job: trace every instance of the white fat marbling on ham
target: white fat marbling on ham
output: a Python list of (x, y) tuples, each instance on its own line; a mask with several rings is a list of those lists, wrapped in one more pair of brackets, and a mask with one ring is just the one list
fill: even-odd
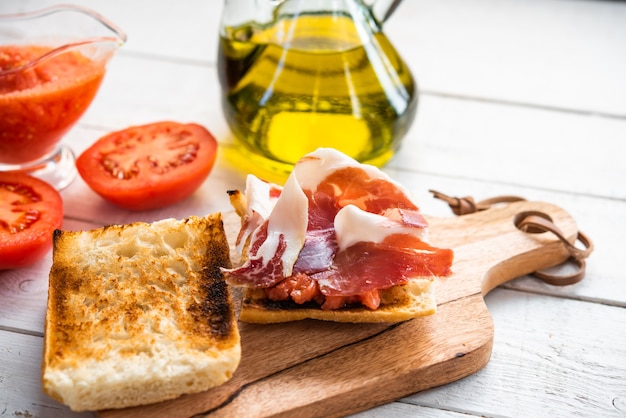
[[(237, 268), (223, 270), (234, 282), (247, 281), (246, 277), (266, 287), (271, 285), (292, 274), (293, 267), (304, 244), (308, 220), (308, 200), (294, 177), (290, 177), (281, 192), (280, 197), (273, 202), (271, 195), (271, 184), (268, 189), (265, 182), (252, 180), (247, 184), (258, 188), (250, 191), (254, 197), (250, 205), (256, 203), (259, 210), (247, 211), (255, 216), (267, 213), (266, 209), (270, 208), (269, 214), (251, 234), (248, 256), (243, 265)], [(271, 207), (267, 205), (274, 203)]]
[(294, 173), (298, 178), (299, 183), (303, 190), (315, 190), (327, 177), (331, 173), (343, 168), (350, 167), (358, 167), (366, 172), (369, 177), (373, 179), (379, 179), (391, 182), (400, 187), (391, 178), (374, 166), (359, 163), (355, 160), (340, 152), (331, 148), (318, 148), (318, 149), (302, 158), (294, 168)]
[(277, 200), (271, 196), (271, 191), (272, 187), (281, 187), (263, 181), (252, 175), (248, 175), (246, 179), (246, 196), (248, 203), (248, 217), (254, 212), (258, 213), (263, 220), (268, 218)]
[[(246, 211), (242, 224), (242, 228), (238, 235), (236, 243), (236, 250), (241, 254), (246, 243), (246, 239), (268, 218), (277, 200), (277, 197), (272, 197), (272, 188), (276, 188), (283, 189), (279, 186), (275, 185), (263, 181), (252, 175), (248, 175), (246, 179), (246, 189), (245, 193)], [(276, 192), (276, 196), (281, 192)]]
[(258, 253), (265, 260), (271, 259), (279, 239), (282, 236), (286, 244), (286, 250), (281, 258), (283, 266), (283, 276), (288, 278), (292, 273), (292, 269), (304, 244), (308, 221), (308, 199), (293, 175), (287, 181), (282, 191), (281, 196), (276, 202), (268, 218), (268, 232), (266, 244), (269, 240), (270, 244), (265, 249), (265, 243), (261, 246)]
[(337, 214), (335, 218), (334, 223), (339, 251), (342, 251), (360, 242), (382, 243), (389, 236), (395, 234), (403, 234), (410, 235), (423, 240), (427, 231), (425, 227), (416, 227), (403, 221), (401, 216), (394, 216), (394, 219), (380, 215), (364, 211), (353, 205), (349, 205), (342, 208)]

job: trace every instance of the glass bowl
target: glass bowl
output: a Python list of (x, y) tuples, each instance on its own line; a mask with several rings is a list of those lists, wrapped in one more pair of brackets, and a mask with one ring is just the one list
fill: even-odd
[(81, 117), (94, 99), (104, 77), (106, 64), (126, 39), (125, 32), (95, 11), (80, 6), (60, 5), (36, 11), (0, 16), (0, 171), (21, 171), (43, 179), (58, 189), (66, 187), (74, 178), (76, 174), (74, 154), (68, 146), (61, 144), (62, 139)]

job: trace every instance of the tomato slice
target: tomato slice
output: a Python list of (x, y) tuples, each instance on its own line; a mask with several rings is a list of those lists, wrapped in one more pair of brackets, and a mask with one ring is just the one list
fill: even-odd
[(139, 126), (134, 126), (108, 134), (98, 140), (78, 157), (76, 164), (79, 173), (86, 183), (98, 194), (113, 204), (129, 210), (146, 210), (167, 206), (183, 200), (197, 190), (210, 173), (216, 159), (217, 141), (207, 129), (197, 124), (184, 124), (166, 121)]
[(52, 245), (53, 230), (61, 228), (63, 217), (63, 203), (60, 194), (50, 185), (41, 180), (25, 174), (13, 172), (0, 172), (0, 269), (12, 269), (26, 266), (35, 262), (47, 254)]

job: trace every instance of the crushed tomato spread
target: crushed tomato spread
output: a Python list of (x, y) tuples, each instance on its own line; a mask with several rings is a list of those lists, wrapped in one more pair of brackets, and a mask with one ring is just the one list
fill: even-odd
[(0, 46), (0, 116), (0, 163), (17, 164), (36, 160), (54, 150), (56, 144), (85, 111), (95, 96), (104, 75), (104, 63), (93, 61), (73, 49), (30, 65), (34, 61), (52, 50), (48, 47), (29, 45), (31, 46)]

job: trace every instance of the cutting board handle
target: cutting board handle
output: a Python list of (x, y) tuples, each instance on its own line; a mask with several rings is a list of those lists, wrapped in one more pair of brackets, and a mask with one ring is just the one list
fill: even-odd
[[(461, 297), (479, 293), (484, 296), (492, 289), (506, 282), (521, 276), (538, 272), (537, 276), (548, 283), (562, 285), (574, 283), (584, 276), (585, 259), (593, 249), (593, 244), (587, 236), (579, 232), (574, 219), (563, 209), (550, 203), (529, 201), (513, 196), (508, 196), (503, 199), (494, 198), (476, 203), (470, 198), (457, 199), (462, 201), (469, 201), (471, 205), (461, 203), (457, 212), (466, 214), (452, 218), (429, 218), (432, 245), (454, 249), (455, 255), (452, 275), (438, 282), (437, 297), (440, 304)], [(574, 273), (561, 276), (561, 271), (557, 277), (545, 270), (566, 262), (571, 258), (578, 268)], [(583, 251), (575, 246), (577, 239), (586, 247)], [(446, 201), (456, 203), (457, 198), (446, 197)], [(470, 205), (474, 208), (474, 212), (465, 212)], [(441, 199), (442, 194), (436, 196)]]
[[(575, 242), (570, 242), (563, 233), (554, 223), (549, 216), (541, 212), (523, 212), (516, 216), (515, 224), (517, 228), (526, 233), (536, 233), (551, 232), (563, 243), (570, 256), (568, 260), (576, 266), (575, 270), (565, 274), (554, 274), (542, 269), (533, 273), (536, 277), (549, 284), (556, 286), (570, 285), (581, 281), (585, 275), (586, 264), (585, 259), (590, 255), (594, 248), (593, 243), (589, 237), (581, 231), (578, 231)], [(517, 202), (526, 201), (525, 198), (513, 195), (501, 195), (475, 202), (474, 198), (470, 196), (462, 197), (452, 197), (434, 190), (430, 190), (434, 197), (444, 201), (449, 205), (453, 213), (460, 216), (488, 209), (496, 205)], [(577, 247), (576, 242), (582, 243), (583, 249)]]

